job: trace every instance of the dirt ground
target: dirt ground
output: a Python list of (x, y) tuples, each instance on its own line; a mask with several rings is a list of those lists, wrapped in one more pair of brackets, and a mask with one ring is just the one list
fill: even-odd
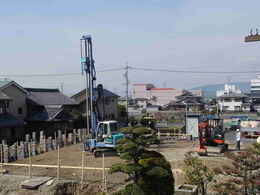
[[(174, 141), (171, 143), (163, 144), (158, 147), (152, 148), (162, 153), (171, 164), (175, 177), (175, 185), (183, 184), (184, 178), (181, 169), (184, 165), (183, 161), (185, 153), (189, 151), (195, 151), (197, 147), (198, 142), (184, 141)], [(75, 145), (67, 146), (61, 149), (60, 152), (61, 165), (81, 166), (81, 145)], [(31, 159), (33, 164), (57, 165), (57, 151), (52, 151), (46, 153), (35, 156)], [(116, 174), (107, 174), (108, 187), (109, 191), (114, 190), (123, 185), (126, 178), (126, 175), (118, 173)], [(202, 157), (201, 158), (208, 166), (212, 168), (218, 166), (231, 163), (222, 155), (220, 154), (217, 155), (215, 153), (214, 156)], [(101, 184), (102, 178), (102, 171), (84, 170), (84, 179), (86, 183)], [(33, 176), (47, 176), (56, 177), (58, 171), (54, 168), (34, 168), (33, 166), (32, 171)], [(81, 170), (71, 169), (61, 169), (60, 177), (67, 179), (80, 180), (81, 176)], [(86, 153), (85, 162), (85, 166), (92, 167), (102, 167), (102, 157), (96, 158), (90, 153)], [(28, 175), (28, 168), (21, 167), (5, 166), (4, 169), (8, 170), (9, 174), (16, 175)], [(121, 162), (120, 158), (114, 153), (105, 153), (105, 167), (111, 167), (112, 164), (119, 162)], [(28, 159), (20, 160), (14, 162), (16, 163), (29, 163)], [(235, 147), (232, 144), (231, 149)]]

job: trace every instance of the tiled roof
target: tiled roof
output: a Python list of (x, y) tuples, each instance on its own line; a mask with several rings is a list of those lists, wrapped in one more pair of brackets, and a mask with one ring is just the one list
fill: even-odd
[(46, 106), (42, 111), (32, 114), (31, 116), (27, 118), (27, 121), (49, 121), (55, 118), (56, 115), (60, 113), (63, 109), (61, 106), (56, 106), (50, 107)]
[(28, 98), (34, 102), (40, 105), (46, 106), (47, 105), (75, 105), (76, 103), (74, 100), (61, 93), (58, 89), (49, 89), (31, 88), (25, 88), (29, 93)]
[[(75, 101), (80, 102), (85, 101), (86, 97), (86, 89), (85, 89), (81, 91), (71, 97), (71, 98), (77, 100)], [(106, 89), (103, 89), (104, 97), (121, 97), (112, 92)], [(96, 99), (98, 94), (97, 93), (97, 89), (96, 87), (93, 91), (94, 95), (94, 99)]]
[(27, 92), (24, 88), (14, 81), (6, 79), (2, 80), (0, 80), (0, 89), (3, 89), (11, 85), (14, 85), (15, 86), (22, 91), (22, 92), (27, 94)]

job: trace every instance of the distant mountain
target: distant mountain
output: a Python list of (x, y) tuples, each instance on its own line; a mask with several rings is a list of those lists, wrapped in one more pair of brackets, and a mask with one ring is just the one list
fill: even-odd
[[(203, 90), (205, 98), (206, 97), (210, 97), (208, 98), (216, 97), (216, 91), (219, 90), (224, 89), (224, 87), (225, 83), (221, 84), (218, 84), (206, 85), (198, 87), (193, 88), (191, 89), (197, 90), (195, 89), (199, 89)], [(249, 93), (250, 91), (250, 82), (232, 82), (234, 83), (229, 83), (234, 85), (238, 88), (243, 92), (245, 93)]]

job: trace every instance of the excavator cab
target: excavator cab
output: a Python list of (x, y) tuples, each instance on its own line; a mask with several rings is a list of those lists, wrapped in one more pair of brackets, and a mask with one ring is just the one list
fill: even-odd
[(118, 122), (116, 121), (101, 121), (103, 122), (99, 122), (97, 127), (98, 137), (106, 138), (107, 137), (112, 136), (110, 135), (114, 134), (118, 132)]

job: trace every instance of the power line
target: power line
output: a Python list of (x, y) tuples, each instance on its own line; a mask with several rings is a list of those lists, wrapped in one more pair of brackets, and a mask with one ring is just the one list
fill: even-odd
[(164, 72), (180, 73), (184, 73), (199, 74), (251, 74), (260, 73), (260, 69), (259, 71), (196, 71), (182, 70), (178, 70), (162, 69), (158, 69), (146, 68), (142, 68), (132, 67), (128, 69), (136, 70), (147, 71)]
[[(81, 73), (60, 73), (56, 74), (0, 74), (0, 77), (56, 77), (73, 76), (78, 76), (83, 74)], [(110, 72), (124, 70), (124, 68), (115, 68), (113, 69), (107, 69), (96, 71), (100, 73), (106, 72)]]
[[(161, 69), (146, 68), (140, 67), (131, 67), (133, 66), (127, 68), (130, 70), (143, 71), (163, 72), (174, 73), (175, 73), (202, 74), (253, 74), (260, 73), (260, 70), (252, 71), (199, 71), (181, 70)], [(57, 77), (74, 76), (78, 76), (82, 74), (83, 73), (58, 73), (56, 74), (0, 74), (0, 77), (43, 77)], [(112, 72), (117, 71), (121, 71), (125, 70), (125, 66), (120, 68), (106, 69), (97, 71), (97, 73)]]

